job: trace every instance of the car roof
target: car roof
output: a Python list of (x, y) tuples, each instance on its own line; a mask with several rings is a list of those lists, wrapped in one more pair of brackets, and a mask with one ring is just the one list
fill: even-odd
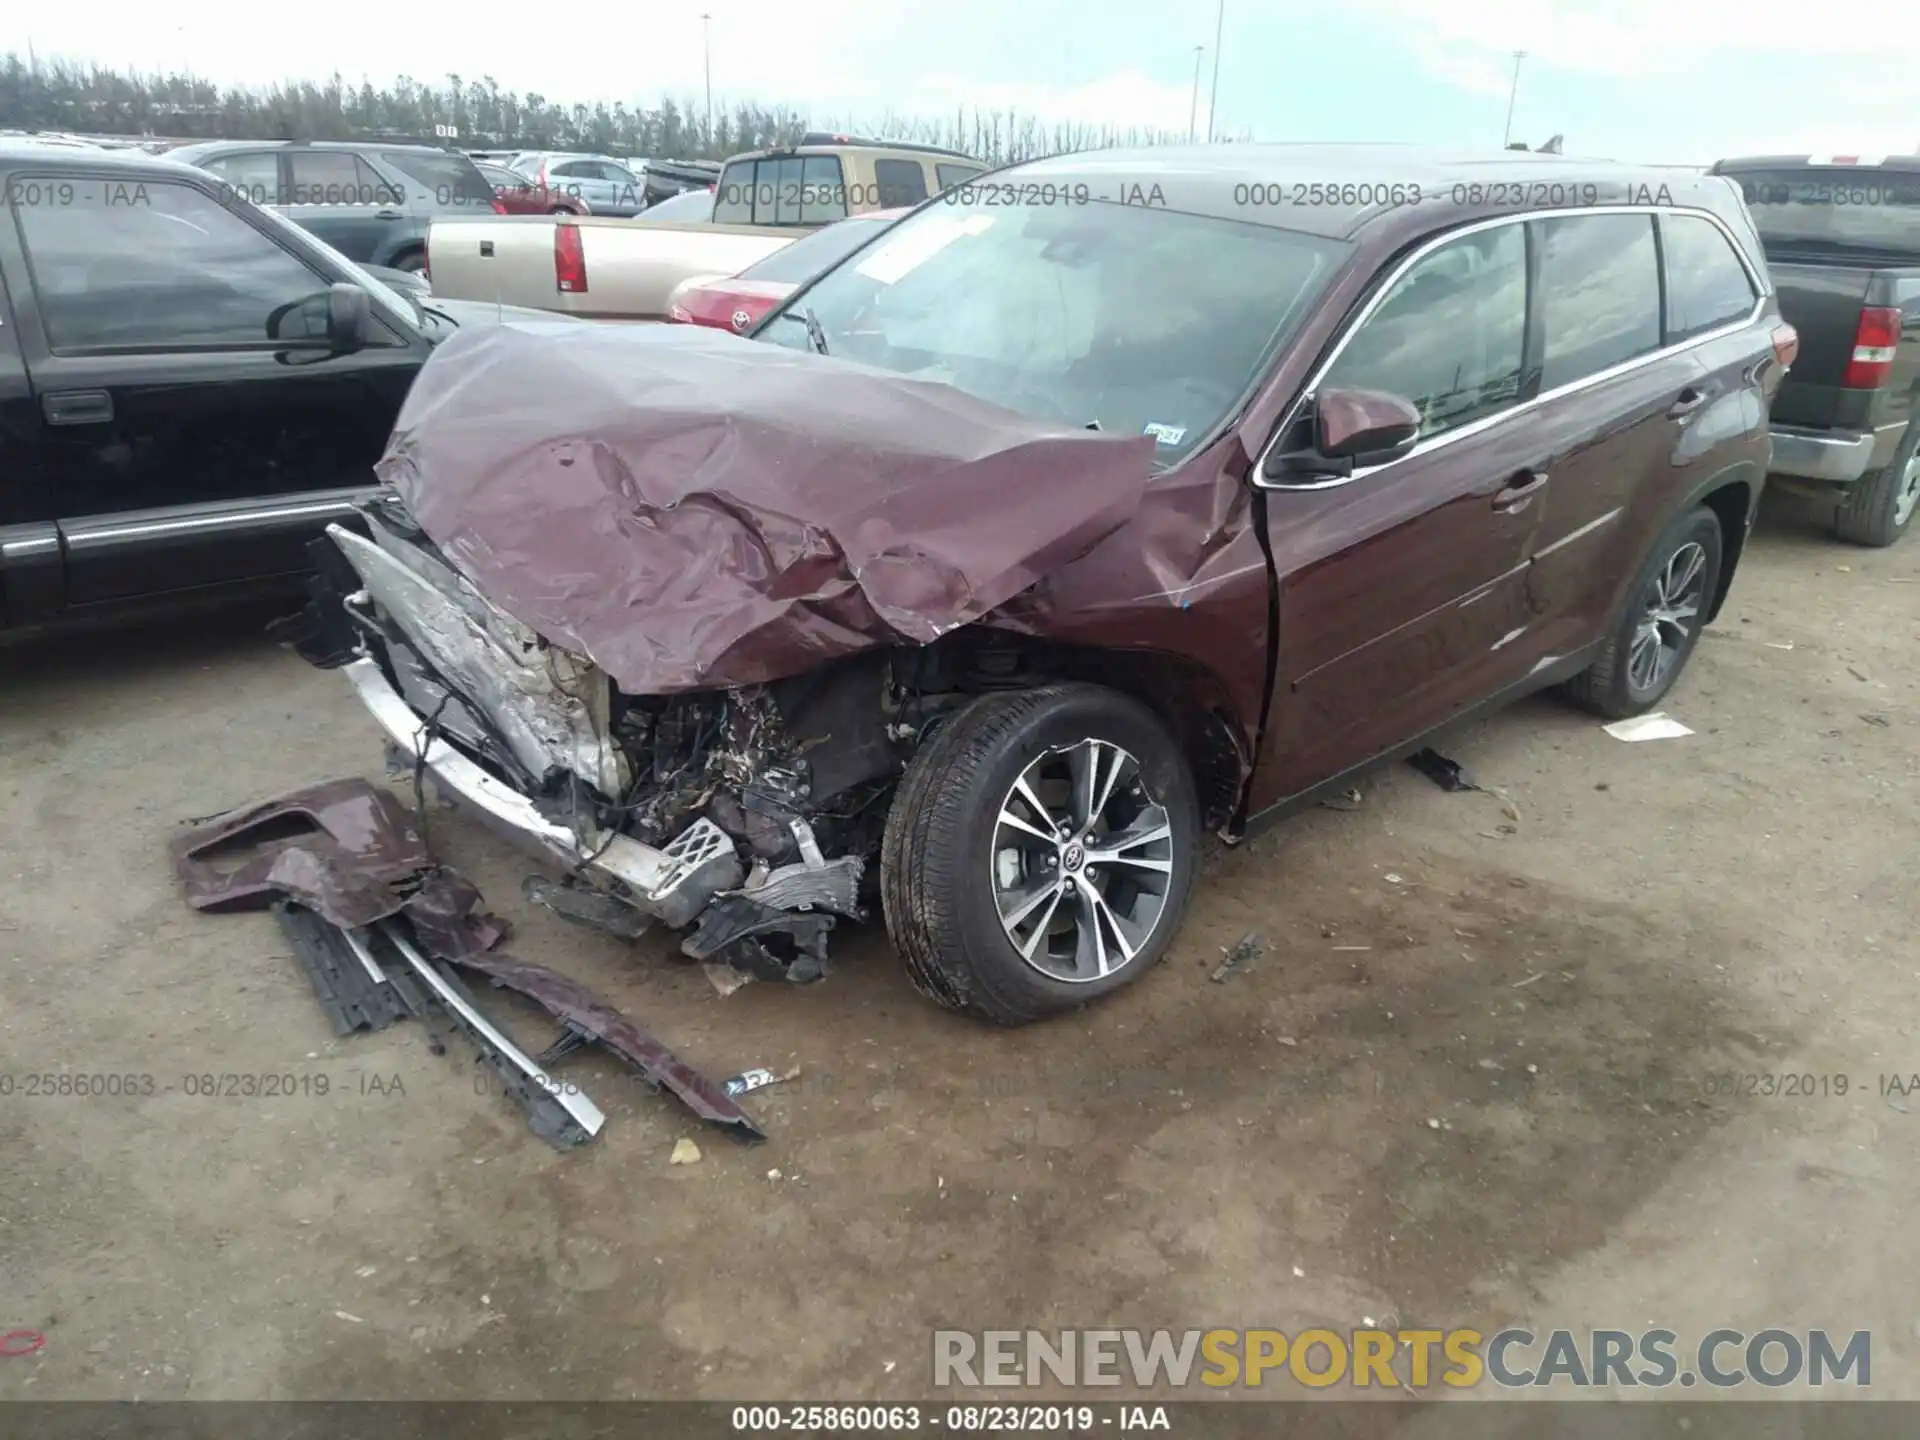
[(205, 183), (205, 173), (173, 158), (174, 151), (162, 157), (135, 147), (118, 148), (53, 145), (0, 136), (0, 166), (48, 164), (55, 162), (69, 164), (82, 163), (90, 168), (111, 169), (118, 173), (138, 173), (169, 177), (185, 173)]
[(1905, 171), (1920, 171), (1920, 154), (1878, 154), (1857, 152), (1848, 154), (1746, 156), (1719, 160), (1711, 167), (1713, 171), (1766, 168), (1838, 168), (1863, 170), (1886, 169)]
[(461, 155), (465, 153), (417, 143), (370, 140), (337, 141), (329, 140), (303, 141), (275, 140), (220, 140), (199, 142), (177, 147), (170, 154), (190, 153), (201, 156), (256, 150), (297, 149), (324, 151), (360, 151), (369, 150)]
[(1689, 170), (1517, 151), (1460, 151), (1394, 144), (1248, 143), (1127, 148), (1069, 154), (1009, 165), (973, 182), (976, 189), (1003, 185), (1086, 185), (1096, 198), (1260, 224), (1335, 239), (1355, 239), (1364, 231), (1426, 232), (1465, 220), (1574, 208), (1565, 186), (1592, 187), (1599, 192), (1589, 204), (1648, 203), (1634, 198), (1643, 187), (1665, 204), (1737, 213), (1738, 195), (1728, 180)]

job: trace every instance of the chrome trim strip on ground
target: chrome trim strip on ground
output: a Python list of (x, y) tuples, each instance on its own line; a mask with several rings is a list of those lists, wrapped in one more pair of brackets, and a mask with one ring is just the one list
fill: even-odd
[[(1696, 208), (1620, 205), (1554, 208), (1494, 217), (1437, 234), (1407, 255), (1380, 284), (1299, 393), (1300, 397), (1262, 450), (1250, 475), (1256, 487), (1271, 490), (1321, 490), (1349, 484), (1397, 464), (1433, 451), (1531, 411), (1535, 407), (1597, 385), (1644, 366), (1739, 332), (1759, 319), (1771, 293), (1732, 231), (1712, 212)], [(1299, 404), (1312, 395), (1341, 354), (1409, 269), (1435, 250), (1462, 237), (1502, 226), (1540, 220), (1617, 214), (1670, 215), (1703, 218), (1715, 226), (1732, 246), (1758, 296), (1747, 317), (1598, 371), (1419, 444), (1414, 449), (1386, 464), (1356, 470), (1350, 475), (1298, 484), (1277, 483), (1264, 475), (1266, 462), (1298, 419)]]
[(590, 1137), (596, 1135), (606, 1123), (604, 1115), (591, 1099), (574, 1086), (564, 1086), (554, 1080), (479, 1011), (469, 1004), (438, 972), (391, 921), (381, 921), (379, 930), (408, 964), (434, 992), (440, 1002), (453, 1011), (500, 1052), (535, 1085), (549, 1094)]
[(509, 837), (569, 866), (578, 864), (629, 887), (643, 897), (655, 891), (676, 869), (673, 857), (624, 835), (601, 836), (585, 849), (570, 829), (547, 820), (525, 797), (436, 736), (423, 747), (424, 725), (420, 717), (395, 690), (373, 659), (361, 657), (342, 668), (361, 701), (390, 740), (411, 760), (425, 755), (425, 767), (443, 787), (476, 810)]

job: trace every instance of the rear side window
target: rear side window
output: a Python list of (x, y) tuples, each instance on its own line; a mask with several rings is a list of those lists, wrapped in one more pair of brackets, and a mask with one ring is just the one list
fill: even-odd
[(295, 205), (375, 205), (396, 203), (397, 197), (393, 187), (383, 182), (374, 170), (350, 152), (299, 150), (289, 152), (290, 185), (287, 201)]
[(937, 183), (942, 191), (963, 183), (982, 173), (981, 169), (975, 166), (943, 163), (935, 166)]
[(1515, 403), (1520, 390), (1526, 323), (1526, 248), (1522, 226), (1516, 222), (1462, 237), (1424, 256), (1397, 282), (1346, 345), (1323, 380), (1321, 386), (1377, 389), (1407, 398), (1421, 411), (1423, 440), (1490, 416)]
[(407, 151), (383, 152), (379, 153), (383, 160), (430, 193), (434, 204), (447, 209), (476, 208), (490, 211), (493, 197), (491, 189), (472, 161), (463, 155), (449, 152)]
[(924, 169), (918, 161), (894, 159), (880, 159), (873, 162), (878, 194), (878, 209), (900, 208), (919, 204), (928, 197)]
[(268, 347), (268, 321), (278, 310), (327, 291), (325, 280), (237, 214), (198, 190), (169, 181), (124, 181), (53, 177), (12, 181), (13, 217), (19, 228), (50, 346), (59, 353), (105, 349), (175, 350), (196, 347)]
[(788, 156), (730, 163), (724, 170), (716, 191), (713, 218), (715, 223), (768, 226), (824, 224), (847, 216), (847, 207), (842, 168), (837, 156)]
[(1558, 218), (1534, 222), (1541, 249), (1540, 299), (1544, 336), (1542, 390), (1547, 392), (1661, 348), (1659, 271), (1651, 215), (1600, 215)]
[(1670, 344), (1747, 318), (1758, 297), (1748, 273), (1726, 236), (1713, 224), (1698, 216), (1663, 215), (1659, 223), (1667, 283), (1667, 338)]
[(1902, 257), (1904, 264), (1920, 260), (1920, 172), (1857, 167), (1797, 167), (1788, 169), (1725, 171), (1741, 188), (1768, 257), (1784, 259), (1829, 256), (1837, 252)]
[(277, 151), (256, 151), (220, 157), (203, 162), (200, 167), (223, 180), (255, 204), (266, 205), (278, 203), (280, 188)]

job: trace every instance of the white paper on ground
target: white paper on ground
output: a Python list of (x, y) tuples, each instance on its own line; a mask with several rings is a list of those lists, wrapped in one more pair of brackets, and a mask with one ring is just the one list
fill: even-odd
[(1611, 723), (1603, 727), (1606, 733), (1620, 740), (1632, 742), (1681, 737), (1695, 733), (1687, 726), (1660, 711)]

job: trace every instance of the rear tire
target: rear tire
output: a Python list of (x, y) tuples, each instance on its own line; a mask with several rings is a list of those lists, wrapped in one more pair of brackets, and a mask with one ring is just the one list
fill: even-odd
[(915, 987), (941, 1007), (1016, 1026), (1081, 1006), (1134, 980), (1160, 958), (1179, 927), (1195, 878), (1202, 823), (1194, 783), (1179, 747), (1151, 711), (1125, 695), (1091, 684), (1064, 684), (976, 698), (922, 744), (894, 795), (880, 856), (882, 903), (889, 931)]
[(1689, 659), (1717, 590), (1723, 554), (1722, 529), (1717, 515), (1704, 505), (1679, 517), (1655, 542), (1630, 588), (1624, 610), (1591, 667), (1564, 685), (1565, 695), (1580, 707), (1611, 721), (1651, 711), (1672, 687)]
[(1894, 544), (1907, 532), (1920, 505), (1920, 424), (1910, 426), (1907, 434), (1889, 466), (1859, 481), (1849, 492), (1835, 513), (1834, 532), (1839, 539), (1862, 547), (1883, 548)]

